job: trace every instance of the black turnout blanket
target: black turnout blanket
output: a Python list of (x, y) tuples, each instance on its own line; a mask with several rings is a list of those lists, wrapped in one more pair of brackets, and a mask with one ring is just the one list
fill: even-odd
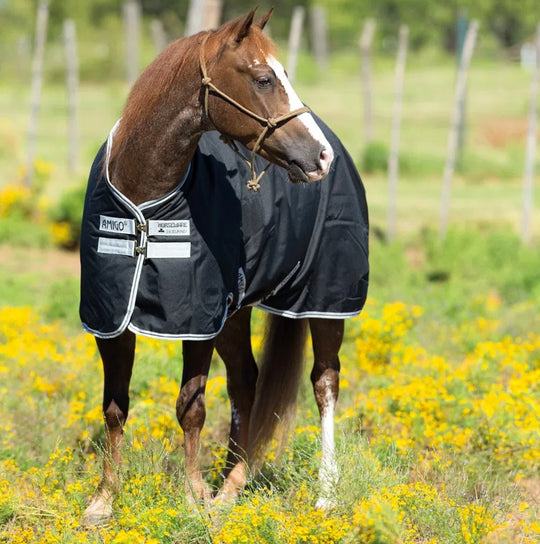
[[(106, 176), (101, 175), (103, 160), (107, 159), (107, 143), (101, 148), (91, 169), (85, 201), (81, 242), (81, 291), (80, 314), (85, 329), (98, 337), (109, 338), (117, 336), (127, 328), (138, 334), (162, 338), (198, 340), (211, 338), (219, 333), (227, 316), (242, 306), (254, 305), (267, 311), (294, 318), (309, 317), (345, 318), (357, 315), (364, 305), (368, 282), (368, 217), (364, 188), (352, 160), (336, 136), (318, 118), (317, 121), (336, 152), (329, 176), (321, 181), (299, 185), (290, 184), (285, 170), (274, 166), (263, 176), (258, 193), (246, 189), (249, 167), (213, 132), (203, 135), (186, 177), (172, 192), (157, 200), (137, 206), (112, 186)], [(267, 163), (257, 160), (258, 172)]]

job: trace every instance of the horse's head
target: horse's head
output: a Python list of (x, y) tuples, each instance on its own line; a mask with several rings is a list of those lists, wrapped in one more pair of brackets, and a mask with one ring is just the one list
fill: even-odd
[(254, 9), (246, 16), (235, 20), (208, 35), (203, 44), (201, 67), (203, 71), (203, 85), (208, 94), (206, 98), (206, 113), (214, 128), (228, 137), (238, 141), (272, 162), (287, 169), (291, 182), (306, 182), (319, 180), (328, 173), (333, 157), (333, 150), (312, 116), (303, 105), (287, 78), (285, 71), (274, 55), (272, 42), (262, 31), (271, 13), (254, 22)]

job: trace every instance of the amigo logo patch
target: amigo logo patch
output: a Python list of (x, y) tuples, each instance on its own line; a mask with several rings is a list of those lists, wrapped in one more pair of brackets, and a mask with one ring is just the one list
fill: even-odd
[(111, 233), (122, 234), (135, 235), (135, 222), (133, 219), (123, 218), (117, 218), (108, 216), (100, 215), (100, 225), (99, 230), (103, 232), (107, 232)]

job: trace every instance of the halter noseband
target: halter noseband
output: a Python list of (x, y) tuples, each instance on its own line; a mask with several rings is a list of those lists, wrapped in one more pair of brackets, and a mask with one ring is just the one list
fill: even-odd
[(251, 152), (251, 157), (247, 158), (239, 149), (236, 143), (229, 137), (224, 134), (221, 135), (221, 139), (231, 147), (244, 161), (250, 167), (251, 173), (251, 178), (247, 184), (248, 189), (256, 191), (260, 188), (260, 180), (266, 172), (271, 164), (270, 162), (258, 175), (255, 170), (255, 157), (257, 152), (262, 146), (263, 141), (267, 137), (269, 132), (279, 127), (298, 115), (311, 111), (308, 107), (304, 106), (275, 118), (270, 117), (266, 118), (259, 115), (241, 104), (215, 86), (208, 75), (205, 56), (205, 46), (210, 34), (207, 34), (203, 39), (200, 50), (200, 67), (202, 75), (201, 82), (205, 92), (204, 97), (204, 110), (205, 114), (209, 119), (208, 104), (208, 97), (211, 90), (216, 94), (244, 113), (258, 122), (263, 126), (263, 130), (258, 137)]

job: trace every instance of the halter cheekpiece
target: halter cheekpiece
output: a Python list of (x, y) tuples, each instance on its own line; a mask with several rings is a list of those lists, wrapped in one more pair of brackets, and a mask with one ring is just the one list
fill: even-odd
[(249, 158), (242, 153), (234, 140), (222, 133), (220, 138), (231, 147), (244, 161), (250, 167), (251, 177), (247, 184), (248, 189), (258, 191), (260, 187), (260, 180), (271, 165), (270, 161), (258, 175), (255, 170), (255, 157), (257, 152), (262, 146), (264, 139), (268, 136), (269, 132), (274, 130), (300, 114), (312, 111), (308, 107), (304, 106), (274, 118), (271, 117), (267, 118), (261, 116), (241, 104), (215, 86), (208, 74), (206, 65), (205, 52), (205, 46), (210, 34), (206, 34), (202, 41), (200, 51), (200, 67), (202, 75), (201, 83), (204, 90), (204, 111), (206, 116), (209, 117), (208, 104), (208, 99), (210, 90), (225, 100), (245, 114), (257, 121), (263, 126), (263, 129), (258, 137), (252, 150)]

